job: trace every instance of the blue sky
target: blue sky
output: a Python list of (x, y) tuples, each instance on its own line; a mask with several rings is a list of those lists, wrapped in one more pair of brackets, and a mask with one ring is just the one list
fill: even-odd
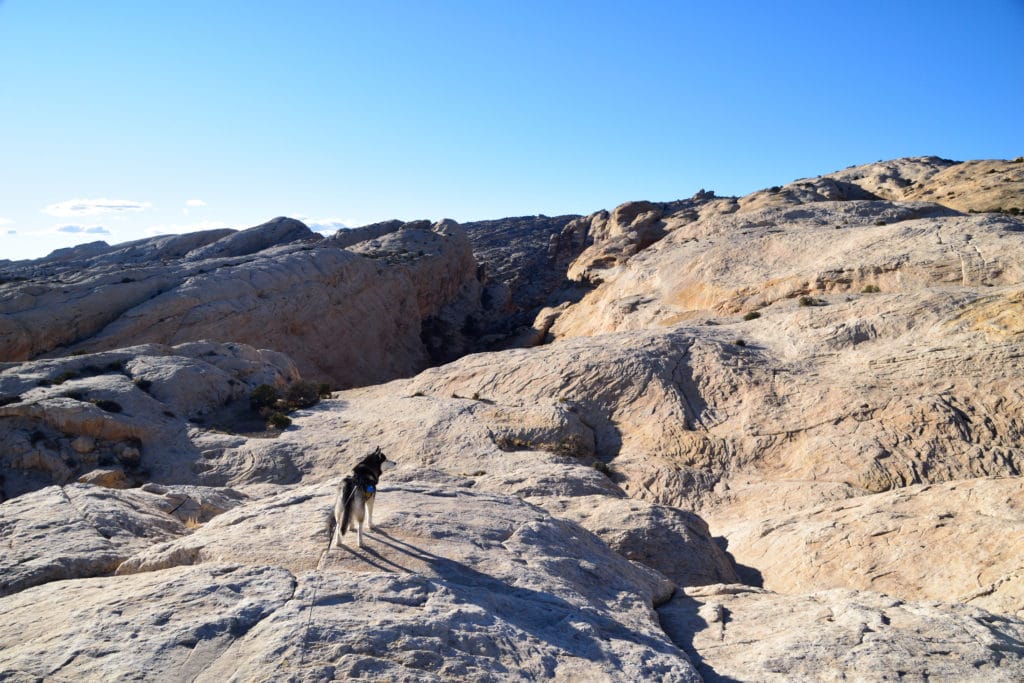
[(672, 200), (704, 188), (731, 195), (884, 158), (930, 154), (956, 159), (1024, 156), (1024, 0), (808, 2), (571, 2), (518, 0), (311, 2), (0, 0), (0, 258), (38, 258), (55, 248), (100, 239), (113, 243), (159, 234), (215, 227), (245, 228), (283, 214), (317, 225), (358, 224), (394, 217), (469, 220), (528, 214), (587, 213), (633, 199)]

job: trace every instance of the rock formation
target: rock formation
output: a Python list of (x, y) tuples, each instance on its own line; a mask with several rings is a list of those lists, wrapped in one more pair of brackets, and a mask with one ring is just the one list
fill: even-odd
[[(98, 351), (146, 343), (176, 344), (202, 340), (241, 342), (289, 353), (305, 376), (341, 386), (365, 384), (409, 375), (428, 366), (433, 349), (423, 342), (425, 323), (440, 341), (463, 347), (461, 325), (479, 306), (480, 287), (469, 241), (456, 223), (408, 224), (378, 239), (344, 249), (335, 241), (322, 239), (296, 220), (279, 219), (241, 232), (201, 234), (202, 239), (159, 238), (104, 251), (88, 261), (70, 256), (16, 264), (3, 271), (8, 282), (0, 285), (0, 360), (17, 361), (48, 355)], [(444, 320), (448, 326), (439, 331), (433, 320)]]
[[(5, 501), (0, 504), (0, 678), (99, 680), (141, 676), (150, 680), (321, 680), (351, 677), (402, 680), (1021, 680), (1024, 676), (1024, 396), (1021, 392), (1024, 320), (1024, 219), (1014, 215), (1024, 193), (1024, 161), (959, 162), (923, 157), (870, 164), (733, 198), (704, 192), (677, 202), (633, 202), (585, 217), (531, 217), (467, 224), (392, 221), (318, 238), (286, 218), (256, 229), (76, 248), (37, 262), (1, 264), (0, 307), (0, 464)], [(374, 522), (364, 548), (328, 547), (331, 507), (342, 475), (376, 445), (399, 464), (379, 482)], [(243, 425), (256, 386), (293, 384), (301, 375), (352, 387), (290, 412), (291, 426), (272, 432)], [(465, 355), (516, 340), (535, 346)]]

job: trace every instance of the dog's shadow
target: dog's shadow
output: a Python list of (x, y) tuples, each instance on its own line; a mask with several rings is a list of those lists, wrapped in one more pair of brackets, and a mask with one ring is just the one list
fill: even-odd
[[(373, 532), (375, 540), (409, 560), (409, 565), (426, 565), (436, 576), (431, 578), (452, 592), (457, 602), (475, 604), (487, 614), (491, 625), (500, 620), (560, 650), (567, 650), (590, 661), (605, 662), (614, 667), (620, 666), (621, 662), (608, 646), (607, 640), (625, 640), (666, 655), (677, 656), (681, 654), (673, 643), (631, 629), (610, 617), (608, 613), (587, 607), (589, 599), (581, 595), (579, 604), (573, 604), (551, 593), (513, 585), (454, 560), (437, 555), (375, 527)], [(356, 557), (382, 571), (415, 571), (371, 548), (347, 548)], [(486, 625), (486, 621), (474, 619), (474, 623)]]

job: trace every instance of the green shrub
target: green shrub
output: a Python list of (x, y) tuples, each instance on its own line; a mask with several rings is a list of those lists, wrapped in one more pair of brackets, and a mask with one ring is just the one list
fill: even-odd
[(330, 398), (332, 391), (330, 384), (326, 383), (319, 383), (317, 386), (317, 393), (320, 398)]
[(284, 429), (292, 424), (292, 420), (284, 414), (280, 412), (273, 412), (268, 419), (268, 426), (275, 429)]
[(760, 312), (756, 311), (750, 311), (743, 316), (743, 320), (748, 321), (753, 320), (761, 317)]
[(303, 380), (299, 380), (289, 385), (286, 390), (285, 399), (287, 409), (292, 410), (310, 407), (318, 403), (320, 397), (318, 385), (312, 382)]
[(804, 295), (798, 298), (798, 304), (805, 307), (817, 305), (817, 301), (812, 297)]
[(276, 388), (267, 384), (261, 384), (253, 389), (250, 396), (250, 404), (253, 409), (257, 410), (261, 408), (270, 407), (274, 405), (280, 398), (280, 394)]
[(880, 289), (877, 285), (869, 284), (862, 289), (862, 293), (867, 294), (875, 293), (879, 293)]

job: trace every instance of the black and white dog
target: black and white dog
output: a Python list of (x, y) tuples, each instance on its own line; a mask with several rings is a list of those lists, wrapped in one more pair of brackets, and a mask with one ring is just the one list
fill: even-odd
[(344, 478), (337, 495), (334, 511), (335, 535), (338, 546), (343, 543), (342, 538), (353, 521), (356, 522), (358, 546), (362, 548), (362, 530), (364, 518), (367, 523), (367, 530), (372, 531), (372, 513), (377, 484), (383, 470), (395, 467), (395, 463), (388, 460), (378, 446), (374, 452), (362, 459), (353, 469), (353, 473)]

